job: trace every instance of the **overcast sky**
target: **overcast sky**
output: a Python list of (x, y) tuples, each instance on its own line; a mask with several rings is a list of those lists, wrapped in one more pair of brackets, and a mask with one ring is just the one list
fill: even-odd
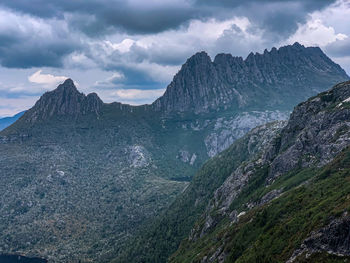
[(325, 53), (350, 73), (350, 0), (333, 1), (329, 0), (170, 0), (12, 0), (1, 0), (0, 5), (0, 116), (8, 116), (31, 107), (44, 91), (53, 89), (61, 82), (70, 77), (77, 83), (78, 89), (85, 93), (96, 92), (106, 102), (118, 101), (133, 104), (150, 103), (162, 94), (174, 75), (187, 58), (199, 51), (205, 50), (212, 58), (218, 53), (231, 53), (236, 56), (246, 57), (251, 51), (258, 52), (298, 41), (306, 46), (320, 46)]

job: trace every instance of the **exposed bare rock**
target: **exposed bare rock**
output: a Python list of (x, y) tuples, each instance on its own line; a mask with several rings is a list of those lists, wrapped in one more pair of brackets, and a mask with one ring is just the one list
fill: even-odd
[(45, 93), (37, 102), (33, 108), (26, 112), (22, 118), (28, 122), (33, 123), (36, 121), (42, 121), (47, 120), (54, 116), (63, 116), (71, 118), (75, 118), (81, 115), (90, 113), (94, 113), (98, 116), (101, 108), (103, 104), (102, 100), (98, 97), (96, 93), (93, 93), (86, 96), (78, 91), (75, 86), (73, 81), (71, 79), (67, 79), (64, 83), (58, 86), (58, 88), (53, 91)]
[(286, 127), (281, 131), (280, 143), (272, 146), (267, 152), (264, 158), (268, 163), (271, 160), (270, 180), (273, 180), (280, 175), (295, 168), (300, 167), (322, 166), (330, 161), (343, 149), (350, 144), (350, 109), (347, 104), (342, 102), (350, 97), (350, 82), (345, 82), (336, 86), (332, 89), (306, 101), (295, 108)]
[(135, 168), (146, 167), (149, 165), (150, 161), (150, 154), (143, 146), (139, 145), (135, 145), (128, 147), (127, 150), (126, 150), (128, 154), (128, 160), (130, 164), (130, 166)]
[(304, 241), (300, 248), (294, 251), (293, 255), (291, 257), (286, 263), (290, 263), (295, 262), (301, 257), (308, 257), (315, 253), (322, 252), (327, 252), (325, 253), (341, 256), (350, 256), (350, 217), (346, 212), (341, 218), (335, 219), (330, 222), (327, 226), (317, 231), (312, 232), (310, 236), (306, 239)]
[[(261, 168), (263, 164), (261, 158), (264, 154), (264, 149), (268, 148), (268, 145), (272, 143), (274, 138), (277, 136), (286, 123), (287, 122), (281, 121), (275, 122), (260, 126), (249, 132), (245, 137), (249, 139), (247, 146), (251, 162), (244, 163), (237, 168), (232, 173), (218, 189), (214, 193), (214, 195), (207, 207), (204, 217), (204, 224), (193, 229), (190, 236), (190, 240), (194, 240), (205, 235), (209, 230), (216, 226), (216, 225), (223, 217), (228, 216), (230, 217), (232, 221), (236, 221), (238, 217), (236, 211), (231, 211), (230, 206), (233, 201), (238, 196), (249, 181), (250, 178), (256, 170)], [(215, 219), (212, 215), (215, 210)]]
[(264, 124), (270, 122), (278, 120), (286, 120), (289, 116), (289, 112), (283, 112), (276, 110), (278, 111), (259, 111), (245, 112), (241, 113), (236, 116), (232, 117), (221, 117), (216, 120), (215, 124), (213, 131), (205, 139), (205, 143), (207, 150), (208, 156), (212, 157), (216, 155), (226, 149), (236, 140), (241, 137), (245, 134), (252, 129), (256, 127)]
[(177, 156), (177, 158), (181, 160), (182, 162), (186, 163), (190, 162), (190, 160), (191, 156), (189, 152), (185, 150), (180, 150)]
[[(187, 111), (202, 112), (220, 108), (244, 109), (250, 107), (261, 107), (290, 108), (305, 99), (332, 86), (336, 83), (350, 79), (338, 64), (333, 63), (318, 47), (306, 48), (298, 43), (293, 45), (282, 47), (278, 50), (274, 48), (270, 51), (265, 50), (263, 54), (251, 54), (244, 60), (240, 57), (234, 57), (229, 54), (218, 54), (212, 62), (210, 57), (204, 52), (200, 52), (189, 58), (176, 75), (163, 96), (154, 102), (152, 106), (157, 110), (169, 112), (183, 112)], [(284, 100), (288, 96), (288, 101)], [(264, 99), (268, 96), (268, 100)]]
[[(205, 221), (201, 226), (197, 226), (191, 233), (190, 240), (194, 240), (199, 237), (203, 237), (207, 232), (211, 230), (225, 217), (229, 217), (235, 222), (238, 217), (236, 212), (230, 206), (248, 183), (251, 177), (266, 166), (266, 178), (262, 184), (269, 185), (277, 178), (296, 168), (311, 167), (320, 167), (328, 163), (345, 148), (350, 145), (350, 107), (347, 101), (350, 96), (350, 81), (337, 85), (332, 89), (308, 100), (295, 108), (288, 123), (284, 127), (283, 122), (277, 122), (270, 126), (264, 125), (253, 130), (246, 135), (252, 141), (247, 145), (251, 156), (250, 160), (241, 164), (225, 181), (214, 193), (203, 216)], [(283, 193), (283, 189), (276, 189), (264, 195), (259, 201), (245, 203), (245, 207), (249, 209), (266, 204)]]

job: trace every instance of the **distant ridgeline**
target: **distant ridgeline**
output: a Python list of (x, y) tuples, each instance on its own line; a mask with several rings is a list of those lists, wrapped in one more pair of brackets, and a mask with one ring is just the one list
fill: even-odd
[(21, 112), (11, 117), (8, 117), (0, 118), (0, 131), (4, 129), (12, 124), (20, 118), (24, 113), (24, 112), (25, 111)]
[(300, 102), (326, 89), (339, 82), (349, 79), (344, 70), (338, 65), (333, 62), (317, 47), (310, 47), (306, 48), (298, 43), (291, 46), (286, 46), (279, 49), (274, 48), (270, 51), (265, 50), (263, 54), (251, 53), (244, 61), (242, 57), (234, 57), (230, 54), (218, 54), (212, 62), (209, 56), (204, 52), (197, 53), (187, 61), (176, 75), (163, 96), (152, 104), (157, 110), (181, 112), (191, 111), (200, 112), (222, 108), (245, 109), (273, 109), (290, 110)]
[[(0, 229), (3, 234), (0, 240), (0, 249), (3, 253), (15, 251), (48, 259), (52, 262), (80, 261), (85, 262), (110, 262), (113, 258), (118, 262), (164, 262), (177, 248), (204, 210), (213, 193), (233, 171), (231, 165), (238, 166), (267, 143), (284, 124), (268, 125), (272, 130), (255, 133), (248, 141), (246, 136), (232, 147), (239, 152), (230, 163), (221, 167), (217, 178), (202, 179), (201, 174), (207, 174), (213, 164), (224, 155), (219, 154), (252, 129), (271, 121), (286, 120), (294, 106), (309, 97), (349, 78), (341, 67), (333, 62), (318, 48), (306, 48), (298, 43), (259, 54), (250, 54), (245, 60), (226, 54), (218, 54), (212, 62), (205, 52), (198, 53), (187, 60), (168, 87), (164, 95), (150, 105), (132, 106), (119, 103), (105, 103), (95, 94), (84, 95), (77, 90), (72, 80), (68, 79), (55, 90), (46, 93), (12, 125), (0, 132)], [(219, 156), (204, 165), (194, 178), (195, 174), (209, 158)], [(194, 195), (187, 196), (190, 188)]]

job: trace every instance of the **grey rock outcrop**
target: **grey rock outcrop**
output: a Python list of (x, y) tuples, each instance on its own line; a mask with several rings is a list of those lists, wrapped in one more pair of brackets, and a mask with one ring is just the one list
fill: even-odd
[(340, 218), (335, 219), (330, 222), (327, 226), (317, 231), (312, 232), (310, 236), (306, 239), (304, 241), (300, 248), (294, 251), (293, 255), (291, 257), (286, 263), (299, 262), (296, 260), (300, 257), (308, 257), (315, 253), (322, 252), (327, 252), (325, 253), (341, 256), (350, 256), (350, 216), (346, 213)]
[(191, 156), (189, 152), (185, 150), (180, 150), (177, 156), (177, 158), (181, 160), (182, 162), (186, 163), (190, 162)]
[(280, 175), (298, 167), (322, 166), (329, 162), (343, 149), (350, 144), (350, 109), (346, 100), (350, 97), (350, 81), (336, 85), (332, 90), (322, 93), (297, 106), (294, 110), (287, 125), (281, 133), (280, 142), (269, 149), (264, 157), (266, 163), (271, 161), (270, 180), (273, 180)]
[(333, 62), (317, 47), (310, 47), (306, 48), (298, 43), (293, 45), (282, 47), (278, 49), (274, 48), (270, 51), (265, 50), (263, 54), (251, 54), (244, 60), (240, 57), (234, 57), (230, 54), (218, 54), (212, 62), (210, 57), (204, 52), (197, 53), (188, 60), (176, 75), (163, 96), (154, 102), (152, 106), (157, 110), (168, 112), (184, 112), (188, 111), (203, 112), (220, 108), (245, 109), (252, 108), (272, 108), (289, 109), (301, 101), (338, 83), (349, 79), (344, 70), (338, 65)]
[(150, 154), (143, 146), (139, 145), (134, 145), (127, 148), (126, 151), (128, 155), (128, 162), (129, 162), (131, 167), (135, 168), (146, 167), (150, 164)]
[[(230, 206), (248, 183), (250, 178), (260, 169), (267, 167), (267, 175), (264, 184), (269, 185), (280, 176), (294, 169), (308, 167), (321, 167), (328, 163), (344, 149), (350, 145), (350, 81), (336, 85), (331, 90), (322, 93), (298, 105), (294, 110), (287, 124), (283, 128), (283, 122), (278, 122), (266, 129), (268, 124), (254, 129), (246, 135), (252, 140), (253, 151), (249, 150), (251, 157), (249, 161), (244, 163), (237, 168), (214, 193), (213, 197), (209, 203), (203, 216), (205, 219), (203, 224), (192, 231), (190, 240), (203, 236), (212, 229), (225, 217), (230, 217), (231, 213), (237, 214)], [(266, 204), (283, 193), (283, 189), (277, 189), (262, 197), (261, 200), (244, 204), (247, 209)], [(236, 215), (232, 220), (237, 221)]]
[(97, 117), (101, 109), (103, 103), (96, 93), (91, 93), (86, 96), (78, 91), (71, 79), (67, 79), (64, 83), (58, 86), (58, 88), (53, 91), (45, 93), (37, 102), (34, 107), (29, 110), (24, 114), (23, 119), (31, 123), (38, 121), (48, 120), (54, 116), (64, 116), (67, 118), (75, 118), (79, 116), (91, 113), (95, 113)]
[(213, 131), (208, 135), (206, 137), (204, 141), (207, 149), (208, 156), (212, 157), (216, 155), (229, 147), (234, 141), (243, 136), (249, 131), (254, 128), (269, 122), (280, 120), (287, 120), (289, 116), (289, 112), (283, 112), (276, 110), (278, 111), (259, 111), (245, 112), (241, 113), (234, 117), (226, 117), (218, 118), (215, 123)]
[[(193, 229), (189, 238), (190, 240), (194, 240), (205, 235), (210, 230), (225, 216), (229, 216), (233, 221), (237, 221), (237, 211), (230, 211), (230, 205), (241, 192), (248, 182), (251, 177), (257, 169), (261, 168), (263, 164), (262, 159), (264, 154), (264, 150), (268, 148), (267, 145), (273, 143), (273, 139), (277, 136), (286, 123), (285, 121), (277, 121), (272, 123), (266, 124), (258, 127), (249, 132), (245, 137), (248, 141), (247, 147), (250, 158), (250, 162), (244, 163), (237, 168), (232, 173), (214, 193), (214, 195), (207, 207), (204, 216), (204, 224)], [(212, 214), (216, 214), (216, 218), (213, 218)]]

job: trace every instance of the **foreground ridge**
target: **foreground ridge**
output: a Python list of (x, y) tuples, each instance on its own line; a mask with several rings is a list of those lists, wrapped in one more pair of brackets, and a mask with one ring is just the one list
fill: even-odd
[[(348, 103), (350, 96), (350, 81), (336, 85), (333, 89), (322, 93), (297, 106), (294, 110), (287, 125), (255, 156), (238, 167), (233, 167), (220, 187), (215, 190), (203, 213), (194, 225), (188, 238), (184, 240), (177, 252), (170, 258), (170, 262), (191, 262), (195, 261), (208, 262), (253, 262), (258, 258), (264, 262), (328, 262), (332, 259), (342, 261), (350, 258), (349, 239), (349, 214), (350, 205), (346, 198), (350, 193), (349, 175), (350, 169), (350, 109)], [(219, 170), (226, 165), (229, 157), (238, 154), (231, 147), (215, 160), (215, 169)], [(209, 171), (201, 174), (202, 177), (213, 176)]]

